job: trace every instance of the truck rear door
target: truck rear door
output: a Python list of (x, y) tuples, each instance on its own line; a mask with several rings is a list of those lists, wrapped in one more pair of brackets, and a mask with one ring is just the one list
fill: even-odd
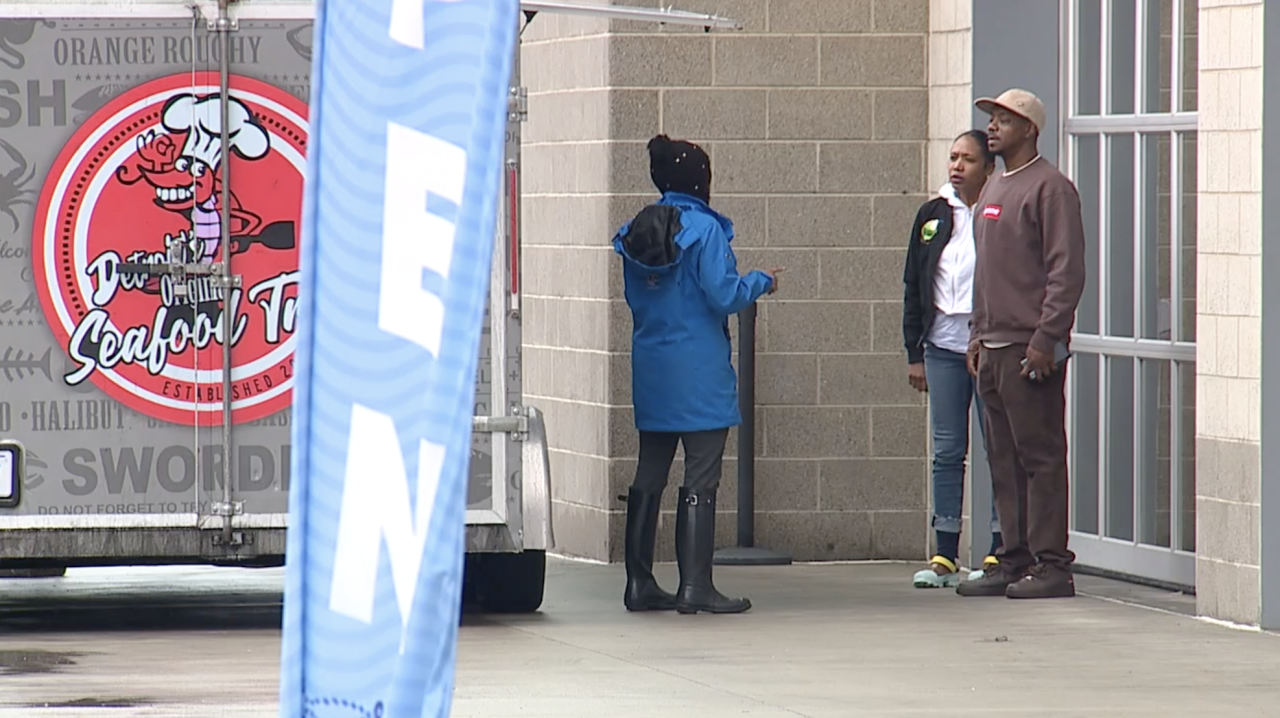
[[(0, 511), (0, 528), (205, 529), (198, 545), (188, 541), (123, 543), (110, 550), (124, 556), (140, 553), (185, 557), (257, 552), (227, 527), (284, 527), (287, 508), (293, 344), (302, 187), (305, 171), (311, 23), (305, 19), (246, 20), (223, 27), (182, 7), (151, 4), (151, 16), (103, 5), (75, 5), (91, 17), (55, 17), (45, 8), (24, 17), (0, 7), (0, 59), (6, 66), (0, 86), (0, 378), (7, 387), (0, 409), (0, 436), (23, 442), (28, 470), (17, 507)], [(40, 551), (72, 553), (88, 548), (41, 546)], [(225, 66), (230, 93), (222, 93)]]
[[(209, 49), (192, 57), (195, 75), (169, 105), (167, 132), (181, 148), (173, 160), (176, 181), (189, 183), (195, 193), (191, 236), (179, 268), (170, 267), (170, 282), (186, 284), (186, 310), (196, 316), (198, 336), (210, 335), (209, 342), (193, 341), (188, 352), (193, 370), (179, 389), (192, 425), (193, 451), (203, 457), (199, 495), (199, 525), (206, 530), (211, 555), (249, 556), (282, 548), (252, 545), (254, 533), (244, 529), (283, 529), (287, 524), (298, 264), (307, 144), (312, 22), (307, 19), (245, 19), (221, 23), (213, 17), (197, 26), (196, 43)], [(340, 296), (320, 299), (341, 303)]]

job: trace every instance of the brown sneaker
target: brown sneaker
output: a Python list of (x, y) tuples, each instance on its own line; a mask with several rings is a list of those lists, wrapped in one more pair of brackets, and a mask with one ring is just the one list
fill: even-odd
[(1006, 597), (1013, 599), (1060, 598), (1075, 597), (1074, 579), (1069, 569), (1040, 563), (1034, 566), (1027, 575), (1019, 581), (1008, 586)]
[(968, 597), (988, 597), (1005, 596), (1008, 587), (1018, 581), (1022, 574), (1012, 574), (1008, 572), (999, 564), (987, 566), (981, 577), (964, 581), (957, 586), (956, 591), (958, 595)]

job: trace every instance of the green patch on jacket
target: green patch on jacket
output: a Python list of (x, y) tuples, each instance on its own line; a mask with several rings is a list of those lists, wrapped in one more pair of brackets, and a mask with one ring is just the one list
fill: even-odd
[(938, 228), (939, 219), (934, 218), (923, 224), (920, 231), (920, 242), (927, 244), (936, 236)]

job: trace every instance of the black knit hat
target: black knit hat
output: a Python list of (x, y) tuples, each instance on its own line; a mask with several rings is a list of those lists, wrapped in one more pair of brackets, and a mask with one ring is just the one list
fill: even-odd
[(711, 180), (712, 176), (709, 157), (703, 149), (691, 142), (671, 140), (667, 135), (656, 135), (648, 144), (651, 166), (650, 170), (651, 178), (658, 190), (664, 193), (670, 191), (687, 194), (709, 202)]

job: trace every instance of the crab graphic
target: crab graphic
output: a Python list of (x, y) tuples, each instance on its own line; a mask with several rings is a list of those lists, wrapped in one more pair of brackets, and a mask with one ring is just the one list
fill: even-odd
[[(185, 215), (192, 223), (191, 229), (166, 239), (166, 248), (181, 244), (190, 261), (208, 263), (215, 261), (221, 244), (222, 222), (220, 211), (222, 181), (217, 172), (225, 160), (220, 140), (222, 96), (216, 94), (200, 97), (188, 94), (173, 97), (164, 105), (162, 130), (151, 129), (136, 137), (137, 150), (133, 163), (120, 167), (115, 175), (120, 182), (131, 185), (144, 180), (154, 191), (153, 204), (167, 211)], [(235, 192), (229, 192), (230, 252), (239, 254), (255, 243), (275, 249), (292, 248), (294, 240), (292, 223), (278, 223), (265, 227), (260, 217), (244, 208)], [(252, 161), (263, 158), (270, 149), (269, 137), (247, 107), (236, 98), (225, 100), (229, 106), (230, 143), (227, 149), (240, 158)]]
[[(136, 138), (138, 163), (133, 167), (139, 174), (131, 178), (119, 173), (120, 180), (129, 184), (143, 178), (155, 191), (155, 204), (169, 211), (190, 213), (196, 240), (192, 247), (199, 255), (198, 261), (213, 262), (219, 248), (222, 221), (218, 209), (221, 180), (216, 173), (225, 160), (219, 138), (221, 120), (219, 113), (224, 99), (219, 95), (204, 96), (181, 95), (168, 100), (163, 111), (163, 133), (150, 130)], [(231, 143), (227, 149), (245, 159), (254, 160), (265, 156), (269, 149), (269, 138), (264, 128), (255, 121), (249, 109), (236, 99), (228, 99)], [(231, 192), (230, 218), (240, 226), (230, 228), (233, 234), (250, 234), (261, 226), (261, 219), (242, 208), (238, 199)]]
[(34, 176), (35, 170), (19, 152), (15, 147), (0, 138), (0, 148), (12, 161), (15, 166), (9, 171), (0, 175), (0, 213), (8, 216), (12, 223), (15, 233), (19, 228), (19, 221), (14, 209), (19, 205), (33, 206), (35, 191), (27, 188)]
[(14, 47), (22, 45), (30, 41), (34, 35), (37, 26), (51, 28), (56, 26), (54, 22), (47, 20), (22, 19), (18, 20), (0, 20), (0, 62), (14, 69), (22, 69), (26, 63), (25, 55)]

